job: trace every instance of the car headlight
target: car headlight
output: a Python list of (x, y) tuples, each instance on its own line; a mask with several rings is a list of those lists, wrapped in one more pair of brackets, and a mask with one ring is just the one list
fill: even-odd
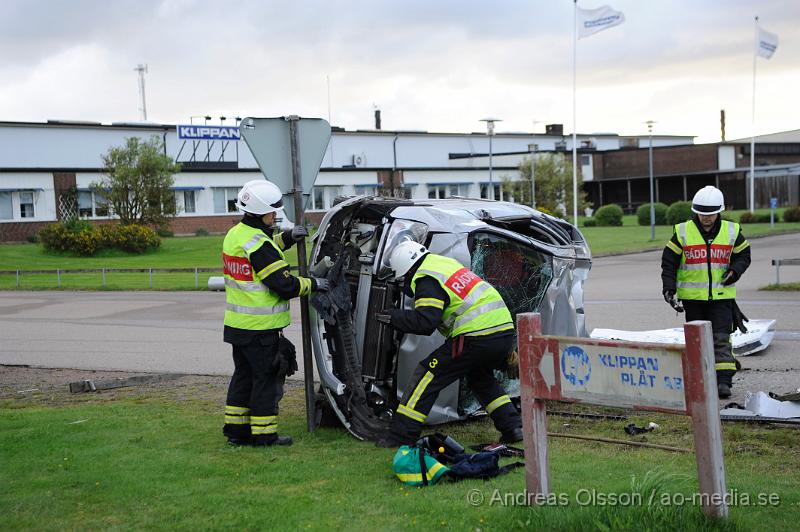
[(427, 238), (428, 228), (427, 224), (408, 220), (397, 219), (392, 222), (388, 232), (383, 250), (379, 267), (379, 277), (386, 273), (386, 270), (390, 268), (389, 258), (396, 245), (405, 240), (412, 240), (417, 242), (423, 244)]

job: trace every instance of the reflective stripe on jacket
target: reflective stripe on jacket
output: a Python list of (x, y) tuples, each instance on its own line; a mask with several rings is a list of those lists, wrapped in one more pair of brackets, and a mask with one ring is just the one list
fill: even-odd
[[(223, 257), (226, 293), (226, 306), (224, 324), (230, 327), (249, 330), (262, 330), (281, 329), (289, 325), (290, 321), (289, 303), (267, 288), (261, 280), (280, 268), (288, 265), (283, 252), (269, 236), (259, 229), (240, 223), (227, 232), (223, 245)], [(258, 272), (254, 272), (248, 257), (263, 245), (272, 245), (280, 256), (279, 260)]]
[(735, 241), (739, 232), (739, 225), (726, 220), (721, 220), (720, 230), (710, 245), (704, 240), (698, 228), (692, 220), (675, 225), (675, 231), (682, 248), (682, 254), (677, 276), (677, 298), (687, 300), (705, 300), (734, 299), (736, 295), (736, 285), (722, 286), (722, 280), (729, 267)]
[(442, 323), (438, 329), (446, 338), (462, 335), (484, 335), (496, 332), (513, 329), (511, 314), (496, 289), (454, 259), (434, 254), (428, 254), (418, 268), (411, 281), (411, 290), (415, 291), (416, 283), (422, 276), (428, 276), (438, 281), (449, 297), (449, 304), (443, 309)]

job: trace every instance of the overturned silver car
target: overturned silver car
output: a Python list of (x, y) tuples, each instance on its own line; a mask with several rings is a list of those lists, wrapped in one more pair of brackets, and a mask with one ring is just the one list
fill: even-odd
[[(314, 356), (326, 407), (356, 438), (374, 439), (386, 430), (402, 389), (417, 364), (445, 340), (437, 332), (430, 336), (404, 335), (378, 322), (373, 316), (385, 308), (409, 308), (413, 300), (403, 293), (402, 281), (393, 281), (387, 260), (395, 244), (410, 238), (427, 246), (430, 251), (456, 259), (498, 289), (514, 317), (519, 312), (541, 312), (545, 333), (586, 337), (583, 306), (583, 285), (591, 265), (590, 251), (581, 233), (572, 224), (518, 204), (471, 199), (415, 200), (360, 196), (340, 202), (324, 216), (316, 236), (310, 263), (315, 274), (330, 279), (332, 290), (314, 295), (311, 327)], [(425, 423), (434, 424), (461, 419), (479, 412), (480, 406), (463, 383), (456, 382), (441, 392)], [(519, 381), (500, 376), (510, 395), (518, 397)]]

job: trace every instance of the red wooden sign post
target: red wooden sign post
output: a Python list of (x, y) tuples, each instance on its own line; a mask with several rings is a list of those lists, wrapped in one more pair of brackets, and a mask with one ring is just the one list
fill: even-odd
[(694, 321), (684, 325), (686, 345), (662, 344), (541, 336), (541, 315), (528, 313), (517, 315), (518, 349), (520, 360), (520, 379), (528, 500), (546, 500), (550, 491), (545, 400), (565, 401), (689, 415), (692, 419), (702, 510), (711, 517), (727, 518), (728, 510), (712, 337), (710, 322)]

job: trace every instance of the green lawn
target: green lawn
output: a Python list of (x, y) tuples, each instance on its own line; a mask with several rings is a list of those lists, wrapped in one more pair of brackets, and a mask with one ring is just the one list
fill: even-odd
[[(0, 245), (0, 270), (22, 270), (19, 289), (57, 289), (57, 276), (53, 274), (24, 274), (24, 270), (54, 270), (116, 268), (221, 268), (222, 236), (162, 238), (162, 247), (156, 251), (139, 255), (131, 255), (113, 251), (103, 252), (93, 257), (76, 257), (45, 252), (41, 244), (12, 244)], [(656, 239), (650, 240), (650, 226), (638, 226), (635, 215), (624, 216), (622, 227), (580, 227), (594, 256), (625, 253), (654, 249), (662, 249), (672, 232), (672, 227), (656, 226)], [(140, 273), (107, 273), (104, 289), (100, 273), (61, 274), (61, 289), (151, 290), (149, 273)], [(196, 281), (194, 273), (154, 273), (152, 283), (153, 290), (195, 290)], [(767, 224), (748, 224), (742, 228), (746, 237), (800, 231), (799, 223), (776, 223), (774, 229)], [(16, 274), (0, 274), (0, 289), (17, 289)], [(200, 273), (196, 282), (200, 289), (205, 289), (208, 277), (220, 273)], [(289, 263), (296, 266), (296, 252), (294, 247), (286, 252)], [(310, 241), (306, 249), (310, 251)]]
[[(656, 226), (656, 232), (655, 240), (650, 240), (650, 226), (639, 226), (636, 216), (628, 215), (623, 218), (623, 227), (583, 227), (584, 218), (579, 218), (579, 226), (590, 246), (593, 256), (634, 252), (655, 249), (662, 249), (672, 233), (672, 226)], [(800, 231), (800, 222), (788, 223), (775, 223), (775, 228), (770, 228), (770, 224), (746, 224), (742, 226), (742, 232), (747, 238), (751, 237)], [(732, 211), (735, 217), (746, 211)]]
[(771, 284), (764, 287), (760, 288), (760, 290), (769, 291), (800, 291), (800, 283), (796, 282), (789, 282), (791, 283)]
[[(280, 431), (296, 437), (292, 448), (229, 448), (220, 434), (224, 386), (175, 383), (166, 391), (144, 389), (71, 396), (63, 392), (47, 392), (0, 401), (0, 524), (2, 530), (137, 529), (403, 530), (407, 529), (508, 530), (527, 528), (543, 530), (794, 530), (800, 517), (800, 487), (795, 473), (800, 465), (800, 443), (793, 429), (725, 424), (724, 435), (728, 489), (755, 499), (760, 494), (780, 499), (777, 505), (731, 507), (731, 520), (724, 524), (706, 521), (697, 507), (679, 503), (697, 490), (694, 455), (554, 438), (549, 441), (552, 488), (558, 504), (535, 508), (520, 505), (525, 487), (523, 469), (488, 481), (472, 480), (420, 488), (403, 487), (390, 472), (393, 451), (355, 440), (342, 429), (319, 429), (314, 435), (306, 433), (302, 388), (291, 388), (281, 405)], [(662, 429), (646, 436), (648, 442), (691, 448), (687, 418), (656, 415), (632, 417), (626, 421), (600, 421), (549, 416), (549, 431), (627, 439), (621, 427), (630, 422), (642, 425), (653, 419)], [(491, 440), (497, 436), (487, 420), (438, 428), (466, 445)], [(627, 499), (634, 504), (590, 504), (594, 500)]]

